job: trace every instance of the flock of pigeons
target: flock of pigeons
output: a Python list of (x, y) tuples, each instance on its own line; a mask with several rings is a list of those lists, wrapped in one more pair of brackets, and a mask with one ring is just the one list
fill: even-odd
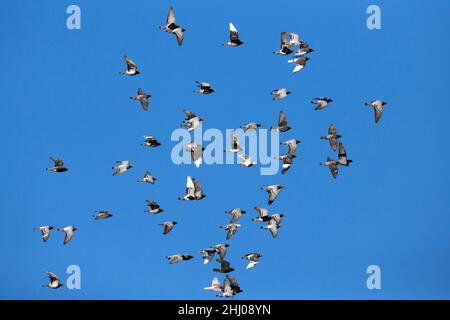
[[(225, 258), (230, 244), (217, 244), (200, 251), (204, 264), (208, 264), (217, 253), (219, 268), (213, 268), (213, 272), (227, 274), (222, 285), (217, 277), (213, 277), (212, 284), (204, 289), (218, 292), (218, 297), (230, 298), (243, 291), (234, 277), (228, 274), (235, 270)], [(293, 59), (287, 61), (295, 64), (294, 72), (298, 72), (303, 69), (309, 59), (306, 55), (314, 51), (306, 42), (300, 40), (299, 35), (291, 32), (281, 32), (281, 49), (272, 53), (282, 55), (288, 55), (293, 54)], [(338, 160), (329, 157), (319, 165), (328, 166), (334, 179), (338, 176), (338, 166), (349, 166), (352, 161), (348, 159), (344, 146), (339, 140), (341, 138), (333, 124), (329, 124), (328, 133), (320, 138), (328, 141), (333, 151), (338, 151)], [(266, 208), (254, 207), (259, 215), (250, 220), (257, 223), (267, 223), (259, 228), (270, 231), (273, 238), (278, 236), (284, 214), (270, 214)], [(297, 139), (290, 139), (280, 143), (288, 147), (287, 152), (276, 157), (283, 162), (281, 174), (286, 173), (292, 165), (293, 160), (296, 156), (297, 146), (301, 141)], [(185, 201), (200, 200), (206, 197), (198, 181), (188, 175), (186, 183), (186, 193), (177, 199)], [(241, 226), (237, 221), (247, 212), (240, 208), (235, 208), (225, 212), (232, 217), (229, 223), (219, 227), (226, 231), (226, 239), (230, 240)], [(174, 8), (170, 7), (166, 23), (160, 29), (175, 35), (179, 46), (183, 43), (185, 29), (175, 23)], [(187, 118), (181, 123), (190, 132), (198, 128), (203, 120), (190, 110), (182, 109)], [(199, 167), (202, 161), (202, 152), (206, 149), (195, 142), (191, 142), (184, 149), (190, 153), (195, 165)], [(260, 189), (268, 193), (268, 206), (273, 203), (285, 186), (281, 185), (271, 185)], [(243, 45), (235, 26), (229, 22), (230, 40), (223, 45), (231, 47)], [(138, 101), (146, 112), (149, 108), (149, 100), (152, 96), (139, 88), (136, 95), (129, 98)], [(114, 171), (113, 176), (121, 175), (134, 167), (128, 160), (119, 161), (112, 167)], [(242, 258), (248, 261), (246, 269), (254, 268), (259, 262), (263, 254), (256, 252), (245, 254)], [(127, 56), (123, 56), (127, 65), (127, 70), (119, 73), (129, 76), (134, 76), (140, 74), (137, 65)], [(278, 126), (269, 128), (279, 132), (286, 132), (290, 130), (286, 116), (283, 111), (279, 112)], [(165, 257), (170, 265), (195, 258), (190, 254), (179, 253)], [(47, 169), (47, 171), (60, 173), (68, 171), (62, 160), (55, 157), (49, 157), (54, 163), (53, 167)], [(379, 122), (385, 102), (377, 100), (365, 104), (375, 109), (375, 122)], [(224, 152), (239, 153), (243, 150), (235, 133), (231, 131), (231, 147)], [(65, 233), (64, 244), (68, 244), (72, 239), (77, 227), (71, 225), (56, 229)], [(209, 83), (197, 81), (198, 88), (194, 93), (207, 95), (215, 92)], [(311, 103), (315, 105), (315, 110), (324, 110), (333, 100), (322, 97), (313, 99)], [(155, 200), (146, 200), (148, 208), (145, 212), (151, 214), (158, 214), (164, 211)], [(35, 228), (42, 233), (42, 241), (47, 242), (54, 227), (49, 224)], [(291, 92), (284, 88), (272, 90), (273, 100), (280, 100), (286, 98)], [(50, 282), (45, 287), (56, 289), (62, 286), (57, 275), (48, 271)], [(141, 146), (152, 148), (162, 145), (154, 136), (144, 136), (145, 141)], [(170, 233), (178, 223), (177, 221), (166, 221), (159, 224), (163, 229), (163, 235)], [(143, 177), (137, 182), (153, 184), (158, 180), (148, 170)], [(238, 164), (245, 167), (250, 167), (256, 164), (250, 156), (238, 154), (243, 161)], [(93, 216), (95, 220), (107, 219), (114, 216), (107, 211), (97, 211)], [(245, 132), (256, 130), (262, 126), (257, 123), (253, 122), (240, 126)]]

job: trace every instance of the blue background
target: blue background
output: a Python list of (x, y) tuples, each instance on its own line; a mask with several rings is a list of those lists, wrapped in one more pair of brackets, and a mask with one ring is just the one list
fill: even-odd
[[(0, 299), (208, 299), (216, 296), (202, 289), (210, 284), (216, 262), (204, 266), (197, 251), (225, 240), (225, 232), (218, 227), (230, 220), (224, 211), (238, 206), (248, 211), (240, 222), (243, 226), (230, 241), (229, 258), (244, 292), (235, 299), (335, 299), (450, 298), (450, 270), (448, 137), (449, 29), (450, 1), (261, 1), (198, 1), (69, 1), (3, 1), (0, 13), (0, 76), (2, 157), (0, 209), (1, 226)], [(279, 110), (284, 110), (293, 129), (281, 137), (302, 139), (295, 165), (285, 176), (260, 176), (258, 168), (244, 168), (234, 165), (200, 166), (172, 165), (170, 134), (183, 120), (182, 107), (194, 111), (205, 119), (204, 128), (234, 128), (254, 120), (267, 128), (276, 124)], [(288, 186), (269, 210), (287, 215), (277, 239), (250, 221), (256, 205), (267, 207), (267, 196), (259, 187), (277, 183)], [(305, 69), (294, 75), (286, 57), (272, 55), (279, 47), (279, 34), (283, 31), (297, 32), (315, 51)], [(332, 179), (329, 170), (317, 164), (333, 154), (327, 142), (319, 140), (333, 122), (354, 165), (341, 169), (337, 180)], [(54, 271), (65, 283), (67, 266), (77, 264), (82, 270), (82, 290), (51, 290), (40, 287), (48, 281), (45, 271)], [(42, 243), (39, 233), (31, 228), (46, 224), (79, 226), (72, 242), (63, 247), (63, 234), (54, 231), (47, 243)], [(183, 46), (178, 47), (175, 37), (157, 29), (164, 22), (170, 5), (174, 6), (177, 22), (187, 29)], [(208, 197), (200, 201), (182, 202), (175, 199), (184, 193), (186, 175), (197, 177)], [(82, 8), (82, 30), (66, 29), (66, 7), (74, 2)], [(378, 4), (382, 10), (382, 29), (370, 31), (366, 26), (368, 4)], [(382, 290), (368, 290), (366, 268), (373, 263), (382, 269)], [(228, 39), (228, 22), (233, 21), (246, 45), (229, 49), (220, 45)], [(373, 112), (363, 102), (378, 98), (389, 102), (379, 124), (374, 125)], [(144, 112), (136, 101), (129, 100), (139, 86), (153, 95), (150, 111)], [(143, 73), (135, 78), (118, 75), (124, 68), (123, 54), (133, 58)], [(71, 171), (64, 174), (46, 173), (51, 154), (62, 158)], [(218, 92), (208, 96), (193, 95), (195, 79), (210, 82)], [(113, 162), (128, 159), (136, 166), (123, 176), (111, 177)], [(265, 254), (254, 270), (246, 270), (241, 255), (254, 251)], [(335, 101), (325, 110), (316, 113), (308, 101), (317, 96), (327, 96)], [(195, 254), (194, 260), (169, 266), (164, 256), (178, 252)], [(145, 199), (155, 199), (166, 211), (158, 216), (145, 215)], [(270, 89), (288, 87), (294, 94), (279, 102), (270, 101)], [(149, 150), (140, 146), (144, 134), (154, 135), (164, 144), (159, 148)], [(168, 236), (162, 236), (158, 222), (176, 219), (179, 223)], [(90, 218), (94, 210), (107, 209), (116, 215), (109, 220), (95, 221)], [(156, 186), (135, 183), (149, 169), (158, 179)]]

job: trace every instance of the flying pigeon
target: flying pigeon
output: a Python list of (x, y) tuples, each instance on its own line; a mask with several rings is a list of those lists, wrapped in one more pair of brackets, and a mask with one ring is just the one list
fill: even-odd
[(277, 101), (275, 100), (280, 100), (285, 98), (292, 93), (288, 90), (284, 88), (280, 88), (282, 89), (276, 89), (272, 90), (270, 94), (274, 96), (273, 97), (272, 100)]
[(279, 127), (271, 127), (270, 129), (274, 131), (285, 132), (290, 130), (292, 128), (288, 126), (287, 125), (287, 119), (283, 111), (280, 111), (279, 115), (278, 126)]
[(204, 94), (206, 95), (214, 92), (215, 91), (211, 86), (209, 83), (198, 81), (196, 81), (196, 83), (200, 89), (198, 90), (194, 90), (193, 92), (195, 93)]
[(124, 58), (127, 65), (127, 71), (119, 72), (122, 74), (132, 76), (136, 75), (140, 73), (137, 69), (137, 67), (135, 63), (126, 55), (124, 55)]
[(133, 165), (129, 164), (129, 161), (124, 160), (122, 161), (117, 161), (115, 162), (119, 164), (117, 165), (112, 167), (113, 170), (117, 170), (113, 173), (113, 176), (116, 176), (124, 173), (129, 169), (133, 167)]
[(264, 187), (260, 189), (269, 193), (268, 204), (271, 205), (275, 200), (281, 191), (281, 190), (285, 188), (285, 186), (279, 185), (272, 185), (265, 187)]
[(233, 291), (230, 285), (227, 280), (224, 280), (222, 292), (221, 294), (216, 295), (217, 297), (226, 298), (230, 298), (234, 296)]
[(381, 117), (383, 110), (383, 106), (387, 105), (387, 103), (380, 100), (373, 100), (375, 101), (367, 102), (364, 104), (367, 106), (372, 107), (374, 108), (375, 122), (376, 123), (378, 123)]
[(275, 54), (286, 55), (290, 54), (295, 51), (289, 48), (300, 44), (299, 41), (299, 37), (297, 34), (288, 32), (282, 32), (281, 35), (281, 46), (280, 50), (272, 52)]
[(201, 165), (202, 161), (202, 156), (203, 152), (205, 149), (203, 146), (195, 142), (190, 142), (187, 146), (186, 144), (185, 150), (191, 154), (191, 158), (197, 168)]
[(143, 136), (143, 137), (145, 140), (144, 144), (140, 144), (145, 147), (150, 147), (152, 148), (157, 147), (161, 145), (161, 143), (157, 141), (157, 139), (153, 136)]
[(159, 225), (164, 227), (163, 234), (164, 235), (168, 234), (174, 227), (174, 226), (179, 223), (175, 221), (167, 221), (169, 222), (164, 222), (159, 224)]
[(191, 118), (183, 120), (182, 126), (184, 126), (188, 128), (188, 132), (190, 132), (196, 129), (200, 126), (203, 121), (203, 119), (199, 117), (196, 116)]
[(294, 155), (297, 149), (297, 144), (301, 143), (301, 141), (297, 139), (290, 139), (280, 143), (280, 145), (284, 145), (288, 146), (288, 155)]
[(257, 211), (258, 211), (259, 215), (257, 218), (252, 218), (251, 220), (255, 222), (265, 222), (270, 220), (270, 218), (268, 214), (268, 210), (264, 208), (258, 207), (257, 206), (253, 208)]
[(228, 152), (232, 152), (236, 153), (242, 151), (243, 149), (240, 145), (236, 135), (233, 130), (230, 134), (231, 136), (231, 145), (230, 149), (226, 150)]
[(239, 208), (235, 208), (225, 212), (228, 213), (226, 214), (232, 215), (232, 219), (231, 219), (230, 223), (233, 223), (237, 221), (242, 215), (246, 213), (246, 211)]
[(240, 288), (239, 284), (236, 279), (232, 276), (228, 274), (227, 273), (226, 277), (230, 284), (231, 290), (232, 288), (233, 295), (235, 295), (242, 292), (244, 291)]
[(298, 56), (297, 56), (292, 59), (288, 60), (288, 63), (292, 63), (296, 64), (292, 72), (295, 73), (301, 71), (304, 67), (309, 59), (309, 58), (302, 55)]
[(61, 160), (55, 157), (50, 157), (50, 161), (51, 159), (54, 163), (54, 166), (50, 168), (46, 168), (47, 171), (56, 172), (63, 172), (68, 171), (68, 168), (64, 167), (64, 162)]
[(343, 144), (340, 141), (339, 144), (338, 161), (338, 163), (336, 164), (344, 166), (350, 166), (348, 165), (354, 161), (347, 159), (347, 155)]
[(261, 127), (261, 125), (257, 123), (253, 122), (252, 123), (248, 123), (239, 127), (245, 131), (243, 132), (250, 132), (257, 129), (257, 128)]
[(237, 156), (243, 160), (243, 161), (238, 164), (241, 166), (247, 167), (251, 167), (253, 166), (257, 164), (255, 163), (249, 155), (239, 155)]
[(237, 30), (234, 25), (230, 22), (229, 24), (230, 34), (230, 41), (229, 41), (223, 44), (226, 46), (230, 46), (233, 47), (242, 45), (244, 42), (239, 39), (238, 31)]
[(152, 97), (151, 95), (146, 93), (140, 88), (138, 88), (136, 96), (131, 96), (130, 99), (139, 101), (144, 111), (147, 111), (149, 107), (149, 98)]
[(220, 263), (220, 268), (213, 268), (213, 272), (224, 273), (228, 273), (234, 271), (234, 270), (235, 269), (230, 267), (230, 263), (228, 261), (221, 259), (216, 259), (216, 261)]
[(102, 210), (98, 211), (95, 211), (99, 213), (96, 214), (92, 216), (96, 219), (94, 220), (97, 220), (106, 219), (111, 217), (114, 216), (107, 211)]
[(54, 289), (57, 289), (63, 286), (60, 282), (58, 276), (55, 274), (51, 272), (47, 272), (47, 274), (50, 280), (49, 284), (43, 285), (43, 287)]
[(278, 228), (279, 227), (281, 226), (281, 222), (282, 218), (286, 215), (282, 214), (272, 214), (274, 215), (270, 215), (270, 219), (271, 221), (274, 220)]
[(246, 268), (246, 269), (250, 269), (254, 267), (259, 261), (259, 260), (262, 256), (262, 254), (258, 253), (250, 253), (243, 256), (242, 259), (248, 260), (249, 262)]
[(330, 170), (333, 177), (334, 178), (336, 178), (338, 174), (338, 162), (335, 160), (329, 157), (328, 157), (326, 162), (320, 163), (320, 165), (327, 166), (328, 166)]
[(223, 288), (219, 281), (217, 277), (214, 277), (212, 281), (212, 282), (211, 286), (203, 288), (205, 289), (203, 290), (209, 290), (218, 292), (222, 292)]
[(287, 172), (292, 165), (293, 161), (293, 159), (297, 157), (295, 154), (285, 154), (275, 157), (277, 159), (282, 160), (283, 164), (282, 165), (282, 169), (281, 173), (284, 174)]
[(330, 145), (333, 151), (336, 151), (338, 146), (338, 140), (336, 140), (342, 137), (342, 136), (336, 133), (336, 130), (333, 124), (330, 124), (328, 130), (328, 134), (325, 136), (321, 136), (320, 139), (327, 140), (329, 140)]
[(138, 180), (139, 183), (147, 183), (154, 184), (157, 179), (156, 177), (152, 176), (150, 172), (148, 171), (147, 171), (142, 179)]
[(236, 224), (232, 223), (224, 226), (220, 226), (220, 228), (221, 228), (228, 231), (226, 237), (227, 240), (231, 239), (234, 235), (236, 233), (237, 229), (241, 227), (241, 225), (240, 224)]
[(173, 9), (174, 8), (170, 6), (168, 15), (166, 20), (166, 24), (165, 26), (161, 26), (159, 27), (160, 29), (173, 34), (176, 36), (178, 44), (181, 46), (183, 41), (183, 32), (186, 31), (185, 29), (175, 23), (175, 17)]
[(168, 259), (169, 264), (174, 264), (182, 261), (189, 260), (195, 257), (191, 256), (193, 255), (185, 254), (174, 254), (176, 255), (166, 256), (167, 261)]
[(311, 101), (311, 104), (315, 104), (316, 106), (314, 110), (321, 110), (328, 106), (327, 105), (333, 101), (334, 100), (324, 97), (319, 97), (321, 98), (316, 98)]
[(164, 209), (160, 208), (159, 204), (152, 200), (146, 200), (147, 204), (150, 208), (144, 211), (145, 212), (153, 214), (158, 214), (164, 211)]
[(37, 230), (41, 232), (42, 236), (42, 238), (43, 242), (47, 242), (48, 239), (50, 235), (52, 229), (54, 229), (54, 227), (52, 226), (42, 226), (34, 228), (34, 230)]
[(219, 255), (220, 259), (224, 259), (226, 255), (229, 244), (218, 244), (214, 246), (214, 247), (216, 251)]
[(275, 220), (271, 219), (267, 225), (266, 226), (262, 226), (259, 228), (269, 230), (271, 233), (273, 238), (277, 237), (278, 235), (278, 230), (280, 227)]
[(200, 251), (200, 252), (202, 255), (202, 257), (204, 264), (208, 264), (213, 258), (216, 252), (217, 252), (216, 248), (208, 248), (206, 249)]
[(65, 232), (65, 234), (64, 245), (70, 242), (73, 237), (74, 233), (74, 231), (78, 230), (78, 228), (73, 226), (67, 226), (63, 228), (57, 228), (57, 231), (61, 231)]
[(207, 196), (203, 193), (203, 192), (199, 184), (195, 178), (191, 178), (190, 176), (187, 177), (186, 188), (186, 195), (177, 199), (181, 200), (185, 200), (187, 201), (194, 200), (200, 200)]

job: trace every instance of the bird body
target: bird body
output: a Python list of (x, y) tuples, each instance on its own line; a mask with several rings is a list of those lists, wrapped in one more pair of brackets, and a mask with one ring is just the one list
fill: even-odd
[(199, 90), (194, 90), (194, 93), (202, 94), (206, 94), (205, 95), (213, 93), (215, 91), (211, 86), (209, 83), (198, 81), (196, 81), (197, 86), (198, 84)]
[(53, 226), (40, 226), (33, 229), (40, 231), (42, 235), (42, 238), (43, 242), (47, 242), (51, 232), (54, 228)]
[(151, 95), (146, 93), (140, 88), (138, 88), (137, 93), (137, 95), (133, 96), (130, 97), (130, 99), (139, 101), (144, 111), (147, 111), (149, 107), (149, 99), (151, 96)]
[(378, 123), (381, 117), (383, 111), (383, 107), (388, 104), (387, 103), (383, 101), (379, 100), (375, 100), (373, 101), (364, 103), (366, 104), (364, 105), (374, 108), (375, 123)]
[(52, 272), (47, 272), (47, 274), (50, 280), (49, 284), (43, 285), (43, 287), (45, 287), (53, 289), (57, 289), (63, 286), (60, 282), (58, 276)]
[(147, 171), (142, 179), (138, 180), (139, 183), (147, 183), (154, 184), (156, 182), (157, 178), (151, 175), (152, 174), (148, 171)]
[(287, 119), (287, 118), (282, 110), (281, 112), (280, 110), (278, 122), (278, 126), (276, 127), (271, 127), (270, 130), (273, 131), (286, 132), (293, 128), (287, 125), (288, 124)]
[(147, 204), (150, 208), (144, 211), (145, 212), (153, 214), (158, 214), (164, 211), (164, 209), (160, 208), (159, 204), (152, 200), (146, 200)]
[(272, 100), (277, 101), (275, 100), (280, 100), (285, 98), (292, 93), (291, 92), (285, 88), (280, 88), (282, 89), (275, 89), (271, 91), (271, 95), (273, 95), (273, 96)]
[(177, 199), (182, 200), (189, 201), (194, 200), (200, 200), (206, 197), (206, 194), (204, 194), (197, 180), (189, 176), (187, 177), (186, 186), (186, 195)]
[(54, 166), (50, 168), (48, 168), (45, 170), (52, 172), (65, 172), (69, 169), (64, 166), (64, 162), (60, 159), (55, 157), (50, 157), (50, 161), (51, 159), (54, 163)]
[(329, 103), (330, 103), (334, 100), (324, 97), (320, 97), (322, 98), (316, 98), (311, 101), (311, 104), (315, 104), (316, 106), (314, 110), (321, 110), (327, 107)]
[(319, 138), (326, 140), (328, 140), (333, 151), (336, 151), (338, 146), (338, 139), (342, 137), (342, 136), (336, 133), (336, 130), (333, 124), (330, 124), (329, 126), (328, 133), (326, 136), (322, 136)]
[(246, 211), (239, 208), (235, 208), (225, 212), (228, 213), (226, 214), (232, 215), (232, 219), (231, 219), (230, 223), (233, 223), (237, 221), (242, 215), (246, 213)]
[(338, 174), (338, 162), (335, 160), (329, 157), (328, 156), (327, 161), (319, 164), (323, 166), (328, 166), (333, 177), (334, 178), (336, 178)]
[(229, 224), (224, 226), (220, 226), (220, 228), (221, 228), (228, 231), (226, 237), (227, 240), (231, 239), (235, 234), (238, 228), (242, 227), (241, 226), (240, 224), (231, 223)]
[(133, 60), (132, 60), (126, 55), (124, 55), (124, 58), (127, 65), (127, 70), (119, 73), (130, 76), (134, 76), (141, 73), (139, 72), (136, 64), (135, 64)]
[(98, 211), (98, 213), (92, 216), (96, 219), (94, 220), (100, 220), (109, 218), (113, 216), (114, 215), (110, 214), (108, 211), (100, 210), (102, 211)]
[(113, 170), (117, 170), (113, 173), (113, 177), (114, 176), (120, 175), (124, 173), (129, 169), (133, 167), (134, 166), (130, 164), (129, 161), (124, 160), (122, 161), (117, 161), (115, 162), (119, 164), (117, 165), (112, 167)]
[(164, 235), (168, 234), (174, 227), (174, 226), (179, 223), (175, 221), (169, 221), (161, 223), (159, 225), (164, 227), (163, 234)]
[(267, 192), (269, 194), (268, 203), (270, 205), (275, 201), (281, 191), (281, 190), (285, 188), (285, 186), (279, 185), (272, 185), (265, 187), (261, 188), (262, 190)]
[(230, 40), (223, 45), (227, 46), (234, 47), (242, 45), (244, 42), (239, 39), (239, 35), (237, 30), (231, 21), (229, 23), (230, 37), (229, 35)]
[(191, 259), (194, 258), (192, 255), (188, 254), (173, 254), (175, 255), (167, 256), (166, 257), (167, 261), (168, 259), (169, 264), (175, 264), (182, 261), (186, 261)]
[(79, 229), (78, 228), (73, 226), (68, 226), (61, 228), (57, 228), (57, 231), (61, 231), (65, 232), (64, 245), (68, 244), (72, 239), (75, 231)]

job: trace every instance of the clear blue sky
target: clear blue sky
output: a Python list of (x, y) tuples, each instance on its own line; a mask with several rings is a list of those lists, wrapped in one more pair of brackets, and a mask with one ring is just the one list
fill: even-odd
[[(450, 298), (450, 230), (448, 121), (450, 114), (447, 98), (449, 78), (449, 1), (286, 1), (197, 1), (130, 1), (123, 3), (108, 1), (5, 1), (0, 12), (0, 75), (2, 158), (0, 208), (1, 233), (0, 298), (59, 299), (123, 298), (128, 299), (214, 299), (214, 293), (201, 289), (212, 281), (214, 264), (203, 265), (197, 250), (225, 241), (225, 232), (218, 227), (230, 220), (224, 211), (238, 206), (248, 211), (241, 228), (231, 242), (228, 258), (237, 271), (233, 273), (245, 291), (235, 299)], [(170, 134), (183, 120), (182, 108), (190, 109), (205, 118), (205, 128), (234, 128), (254, 120), (268, 128), (276, 123), (279, 110), (284, 110), (293, 129), (282, 137), (302, 139), (294, 167), (285, 175), (261, 176), (258, 169), (235, 166), (175, 166), (170, 159)], [(287, 215), (276, 240), (249, 220), (256, 215), (253, 206), (266, 206), (267, 196), (259, 187), (279, 183), (287, 186), (270, 210)], [(315, 49), (306, 68), (294, 75), (286, 57), (274, 55), (282, 31), (295, 31)], [(334, 123), (354, 164), (342, 169), (336, 181), (319, 162), (333, 155), (327, 143), (318, 138), (326, 132), (329, 123)], [(40, 287), (47, 282), (46, 271), (51, 270), (66, 280), (65, 268), (74, 263), (82, 269), (82, 290), (51, 290)], [(45, 245), (33, 227), (45, 224), (79, 226), (73, 241), (63, 247), (63, 236), (55, 231)], [(184, 45), (179, 48), (174, 37), (157, 28), (165, 21), (169, 5), (173, 5), (178, 22), (187, 29)], [(198, 202), (182, 202), (175, 199), (184, 193), (186, 175), (197, 177), (208, 197)], [(82, 9), (82, 30), (66, 30), (66, 7), (74, 2)], [(374, 263), (382, 268), (382, 290), (367, 290), (365, 268)], [(382, 10), (382, 30), (374, 31), (366, 29), (367, 5), (378, 4)], [(228, 39), (228, 21), (234, 23), (246, 45), (229, 49), (220, 45)], [(363, 102), (377, 98), (389, 102), (379, 124), (374, 124), (373, 113)], [(153, 95), (149, 112), (145, 112), (130, 98), (140, 86)], [(143, 73), (131, 79), (117, 74), (124, 69), (123, 54), (133, 57)], [(45, 172), (51, 154), (64, 159), (70, 171), (61, 175)], [(128, 159), (136, 166), (124, 176), (111, 177), (114, 160)], [(246, 272), (242, 255), (257, 250), (265, 255), (258, 267)], [(218, 92), (206, 97), (193, 94), (195, 79), (211, 82)], [(314, 112), (308, 101), (317, 96), (328, 96), (335, 101), (323, 112)], [(168, 266), (164, 256), (178, 252), (195, 254), (195, 260)], [(145, 199), (156, 199), (166, 211), (158, 217), (144, 214)], [(281, 102), (271, 102), (269, 90), (281, 87), (289, 88), (294, 94)], [(143, 134), (155, 135), (164, 145), (151, 151), (140, 146)], [(158, 222), (176, 219), (180, 224), (167, 236), (162, 236)], [(93, 210), (109, 209), (116, 217), (103, 221), (92, 221)], [(135, 183), (149, 169), (159, 180), (155, 186)]]

